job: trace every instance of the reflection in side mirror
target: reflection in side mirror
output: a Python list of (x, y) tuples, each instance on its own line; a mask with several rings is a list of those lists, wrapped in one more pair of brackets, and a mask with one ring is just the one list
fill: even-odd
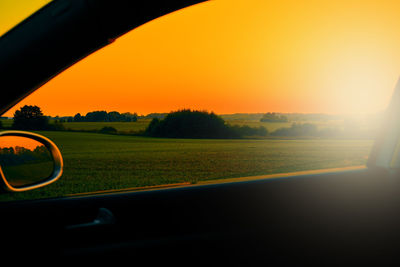
[(10, 185), (14, 187), (21, 187), (34, 184), (50, 177), (53, 172), (54, 166), (52, 157), (48, 149), (41, 143), (35, 140), (24, 137), (14, 136), (4, 136), (0, 138), (0, 163), (5, 177)]
[(0, 132), (0, 172), (3, 188), (8, 191), (16, 192), (29, 190), (44, 186), (56, 180), (61, 176), (63, 164), (61, 154), (55, 144), (45, 137), (32, 133), (17, 131)]

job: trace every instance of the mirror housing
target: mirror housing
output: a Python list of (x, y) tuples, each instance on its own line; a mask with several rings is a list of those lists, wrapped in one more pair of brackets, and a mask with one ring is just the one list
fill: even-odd
[(28, 132), (20, 131), (5, 131), (0, 133), (0, 141), (2, 137), (20, 137), (25, 138), (29, 141), (35, 141), (42, 145), (47, 149), (51, 156), (51, 160), (53, 161), (53, 167), (51, 172), (48, 177), (43, 177), (36, 182), (29, 183), (25, 185), (17, 186), (9, 181), (6, 176), (4, 170), (4, 166), (0, 166), (0, 187), (2, 191), (15, 192), (19, 192), (31, 190), (42, 187), (54, 182), (60, 178), (62, 174), (63, 166), (63, 161), (61, 153), (56, 145), (49, 139), (45, 137), (38, 134)]

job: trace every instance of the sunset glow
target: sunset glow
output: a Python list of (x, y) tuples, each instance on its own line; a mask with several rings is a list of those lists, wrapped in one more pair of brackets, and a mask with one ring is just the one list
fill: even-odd
[(0, 149), (13, 147), (14, 149), (17, 147), (21, 147), (26, 149), (33, 150), (37, 147), (39, 146), (43, 146), (43, 144), (35, 140), (29, 138), (16, 136), (1, 136), (0, 139)]
[[(11, 117), (16, 108), (26, 104), (40, 106), (45, 114), (64, 116), (98, 110), (129, 112), (144, 114), (188, 108), (213, 111), (219, 114), (234, 113), (289, 112), (314, 113), (371, 113), (383, 110), (388, 103), (393, 89), (400, 73), (400, 19), (400, 2), (385, 0), (292, 1), (216, 0), (183, 9), (150, 22), (117, 39), (114, 43), (95, 53), (63, 72), (4, 115)], [(41, 6), (45, 1), (29, 1), (33, 6), (25, 5), (27, 10), (34, 6)], [(1, 13), (0, 25), (12, 20), (11, 16), (4, 17)]]

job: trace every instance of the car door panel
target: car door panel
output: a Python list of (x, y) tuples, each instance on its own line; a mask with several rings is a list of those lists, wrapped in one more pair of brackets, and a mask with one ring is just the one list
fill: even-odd
[[(205, 259), (233, 257), (239, 260), (262, 260), (275, 263), (316, 262), (321, 258), (330, 259), (330, 262), (383, 260), (393, 260), (394, 252), (390, 245), (398, 240), (397, 228), (400, 222), (397, 213), (400, 204), (395, 193), (393, 180), (369, 170), (360, 170), (351, 172), (333, 173), (246, 182), (206, 185), (138, 192), (67, 198), (1, 205), (1, 212), (7, 219), (1, 223), (13, 233), (18, 233), (20, 228), (25, 228), (19, 239), (23, 239), (27, 233), (41, 239), (42, 246), (51, 245), (54, 255), (60, 255), (70, 259), (74, 257), (117, 256), (121, 258), (134, 256), (141, 260), (154, 254), (173, 255), (177, 250), (185, 256), (200, 254)], [(106, 208), (116, 220), (107, 224), (77, 227), (70, 226), (86, 224), (96, 219), (100, 208)], [(15, 222), (28, 221), (29, 225), (22, 226)]]

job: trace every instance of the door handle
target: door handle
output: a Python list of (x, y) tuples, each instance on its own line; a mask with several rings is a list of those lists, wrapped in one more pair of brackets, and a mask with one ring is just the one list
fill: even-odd
[(78, 224), (70, 225), (66, 226), (66, 229), (69, 230), (85, 228), (98, 226), (105, 225), (111, 225), (115, 223), (115, 218), (112, 212), (109, 210), (105, 208), (99, 208), (98, 213), (95, 219), (91, 222)]

